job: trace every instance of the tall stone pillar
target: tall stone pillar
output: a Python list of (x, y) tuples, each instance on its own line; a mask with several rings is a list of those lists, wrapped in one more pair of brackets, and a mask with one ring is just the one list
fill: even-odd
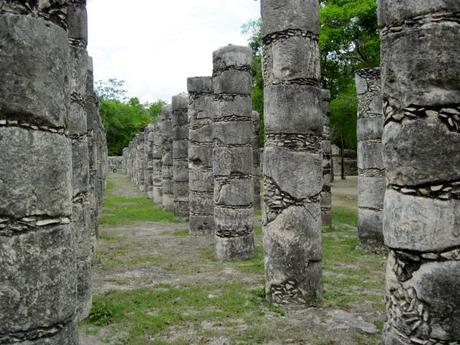
[(172, 97), (172, 118), (173, 140), (173, 155), (174, 207), (174, 214), (176, 218), (187, 220), (189, 219), (189, 180), (188, 157), (188, 138), (189, 132), (188, 109), (188, 99), (186, 96), (179, 95)]
[(189, 138), (188, 159), (190, 168), (189, 173), (190, 229), (192, 235), (207, 235), (214, 234), (214, 200), (213, 196), (214, 190), (214, 179), (212, 171), (213, 120), (212, 107), (213, 98), (212, 77), (195, 77), (187, 79), (187, 85), (189, 96), (189, 107), (188, 112), (189, 122)]
[(383, 150), (387, 187), (384, 204), (384, 216), (383, 229), (385, 243), (390, 249), (386, 280), (387, 321), (384, 332), (384, 345), (433, 344), (460, 344), (460, 130), (460, 44), (460, 1), (413, 1), (379, 0), (379, 23), (381, 30), (383, 111), (384, 115)]
[(152, 178), (153, 182), (153, 200), (157, 205), (162, 205), (162, 142), (160, 130), (159, 121), (158, 121), (153, 124), (153, 157), (152, 155), (153, 163), (153, 174)]
[(128, 149), (126, 146), (123, 150), (122, 157), (122, 173), (125, 175), (127, 175), (127, 171), (128, 169), (127, 165), (128, 159)]
[(70, 2), (68, 9), (69, 36), (70, 50), (70, 91), (71, 95), (69, 111), (68, 131), (72, 142), (73, 182), (73, 197), (72, 228), (77, 241), (77, 267), (78, 271), (77, 292), (77, 319), (82, 320), (88, 316), (91, 308), (91, 288), (92, 284), (91, 277), (91, 272), (95, 249), (96, 235), (91, 224), (91, 212), (89, 177), (89, 156), (87, 116), (85, 100), (87, 92), (88, 55), (86, 49), (88, 39), (86, 2)]
[(254, 212), (253, 203), (253, 182), (252, 139), (253, 133), (251, 92), (252, 88), (251, 65), (251, 51), (249, 47), (245, 47), (229, 45), (213, 53), (213, 88), (215, 96), (214, 102), (213, 155), (214, 193), (214, 204), (216, 247), (216, 257), (220, 260), (228, 260), (247, 259), (252, 257), (254, 252), (254, 241), (252, 217)]
[(146, 167), (145, 174), (144, 178), (146, 187), (146, 192), (149, 198), (153, 200), (153, 147), (154, 139), (153, 128), (153, 124), (149, 124), (145, 130), (145, 135), (144, 139), (145, 145), (145, 151)]
[(161, 111), (159, 124), (160, 126), (161, 143), (162, 153), (162, 206), (165, 211), (173, 212), (174, 210), (173, 176), (173, 160), (172, 156), (173, 144), (172, 133), (171, 112), (172, 114), (171, 106), (166, 106)]
[(358, 98), (358, 122), (357, 126), (358, 148), (358, 203), (359, 211), (358, 232), (360, 243), (362, 247), (371, 249), (378, 248), (383, 246), (383, 206), (385, 191), (385, 171), (383, 162), (382, 149), (383, 117), (381, 86), (380, 69), (365, 69), (357, 72), (356, 77), (356, 83)]
[(266, 290), (268, 300), (277, 304), (305, 304), (316, 300), (322, 296), (321, 269), (322, 252), (321, 243), (321, 218), (320, 197), (322, 189), (322, 135), (323, 127), (319, 85), (320, 70), (318, 40), (319, 28), (319, 2), (315, 0), (296, 1), (278, 0), (262, 0), (262, 8), (263, 70), (265, 87), (264, 100), (265, 127), (264, 172), (264, 231)]
[(0, 90), (0, 284), (0, 344), (21, 344), (78, 345), (78, 335), (75, 327), (77, 279), (76, 238), (71, 225), (73, 189), (72, 184), (72, 142), (68, 134), (68, 108), (70, 104), (69, 66), (74, 63), (71, 59), (67, 28), (67, 3), (52, 1), (26, 4), (22, 1), (3, 1), (0, 7), (0, 73), (1, 77)]
[(330, 118), (330, 97), (331, 99), (330, 91), (323, 89), (321, 92), (321, 103), (323, 119), (323, 128), (322, 143), (323, 161), (322, 165), (323, 171), (323, 186), (321, 194), (321, 213), (322, 225), (330, 227), (332, 226), (332, 195), (331, 191), (332, 183), (332, 152), (331, 141)]
[(260, 116), (258, 112), (254, 111), (252, 112), (253, 130), (252, 144), (253, 150), (253, 172), (254, 194), (254, 208), (261, 208), (261, 198), (260, 193), (261, 195), (260, 182), (260, 157), (259, 140), (260, 140), (259, 136), (260, 126), (259, 124), (260, 120)]

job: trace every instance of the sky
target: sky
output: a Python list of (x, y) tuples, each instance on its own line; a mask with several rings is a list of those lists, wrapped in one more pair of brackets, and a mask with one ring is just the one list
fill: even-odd
[(197, 76), (209, 76), (212, 72), (212, 52), (228, 44), (247, 45), (248, 38), (241, 33), (241, 26), (249, 21), (260, 17), (260, 1), (249, 0), (88, 0), (89, 34), (89, 54), (93, 57), (95, 80), (104, 80), (115, 78), (126, 81), (125, 87), (128, 97), (137, 97), (144, 102), (153, 102), (161, 99), (169, 103), (172, 96), (186, 91), (186, 78)]

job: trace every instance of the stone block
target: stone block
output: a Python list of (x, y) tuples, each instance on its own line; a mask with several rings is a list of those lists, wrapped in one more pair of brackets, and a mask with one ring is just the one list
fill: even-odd
[(16, 127), (0, 127), (0, 160), (7, 169), (0, 169), (0, 214), (18, 219), (28, 216), (63, 217), (71, 215), (72, 183), (72, 160), (71, 143), (69, 139), (60, 135), (42, 131), (31, 131)]
[(320, 90), (314, 87), (301, 85), (276, 85), (266, 87), (264, 100), (265, 108), (265, 129), (267, 134), (276, 134), (280, 133), (291, 134), (308, 134), (321, 135), (323, 130), (322, 114), (320, 104)]
[(188, 140), (189, 136), (189, 127), (185, 125), (183, 126), (177, 126), (173, 127), (173, 129), (172, 134), (176, 141), (177, 140), (184, 140), (184, 139)]
[(189, 221), (191, 233), (193, 235), (210, 235), (214, 234), (214, 215), (206, 216), (190, 214)]
[(214, 176), (228, 176), (232, 174), (251, 175), (253, 170), (252, 151), (252, 147), (248, 146), (236, 147), (224, 147), (214, 146), (213, 151), (213, 170)]
[(460, 54), (460, 45), (456, 43), (460, 41), (460, 24), (452, 21), (430, 23), (405, 29), (403, 36), (399, 33), (395, 35), (384, 35), (381, 40), (382, 58), (382, 74), (384, 98), (392, 99), (397, 101), (396, 108), (404, 108), (414, 106), (446, 106), (460, 103), (460, 87), (458, 81), (460, 77), (460, 59), (456, 59)]
[(224, 145), (247, 145), (251, 144), (253, 133), (253, 125), (252, 121), (233, 121), (229, 122), (215, 122), (214, 126), (214, 130), (213, 134), (214, 140)]
[(378, 8), (379, 24), (382, 26), (401, 24), (404, 20), (410, 19), (414, 17), (432, 14), (432, 13), (447, 12), (453, 13), (460, 12), (460, 3), (455, 0), (432, 0), (428, 1), (408, 0), (402, 2), (398, 0), (378, 0)]
[(213, 192), (214, 188), (214, 178), (213, 174), (211, 170), (206, 171), (200, 170), (191, 169), (189, 172), (189, 185), (190, 191), (203, 192)]
[(383, 210), (384, 198), (386, 187), (385, 177), (375, 177), (359, 176), (358, 181), (358, 207), (375, 209), (376, 210)]
[(218, 240), (214, 243), (216, 243), (216, 256), (217, 260), (227, 261), (238, 260), (244, 260), (251, 259), (254, 255), (254, 237), (252, 233), (241, 236), (228, 238), (218, 237)]
[(381, 140), (383, 133), (383, 117), (374, 117), (364, 118), (358, 119), (358, 125), (357, 129), (358, 135), (358, 141), (377, 140)]
[(322, 158), (320, 154), (315, 154), (299, 151), (293, 151), (289, 149), (280, 147), (265, 147), (263, 158), (264, 175), (274, 181), (282, 191), (297, 199), (303, 199), (318, 195), (322, 189)]
[(212, 83), (212, 77), (193, 77), (187, 79), (187, 89), (189, 93), (211, 93), (213, 92)]
[(230, 178), (223, 180), (216, 180), (214, 184), (214, 201), (216, 205), (223, 206), (233, 206), (237, 207), (239, 206), (244, 207), (253, 205), (254, 198), (253, 187), (253, 182), (252, 177), (248, 178)]
[(358, 142), (358, 169), (377, 169), (384, 170), (383, 155), (382, 157), (383, 146), (381, 142)]
[(403, 186), (418, 185), (428, 183), (435, 181), (455, 181), (460, 179), (460, 134), (448, 130), (446, 125), (434, 118), (429, 119), (407, 122), (402, 125), (397, 123), (389, 123), (385, 128), (383, 138), (386, 176), (389, 183)]
[(73, 194), (74, 197), (82, 193), (88, 192), (89, 188), (89, 161), (88, 142), (86, 138), (82, 139), (76, 139), (72, 140), (72, 168), (73, 176), (72, 180)]
[(70, 2), (68, 8), (67, 20), (68, 22), (68, 34), (71, 41), (75, 41), (82, 42), (86, 46), (88, 39), (88, 22), (86, 6), (86, 2), (81, 3), (75, 2)]
[(188, 182), (189, 180), (189, 175), (188, 162), (183, 160), (174, 160), (173, 163), (173, 180), (176, 182)]
[[(188, 158), (188, 139), (184, 139), (186, 140), (174, 140), (173, 145), (172, 156), (174, 160), (181, 160), (179, 159), (187, 160)], [(164, 165), (164, 160), (163, 163)]]
[(215, 206), (214, 209), (216, 233), (232, 232), (233, 233), (243, 233), (248, 234), (252, 232), (253, 223), (252, 218), (254, 212), (252, 208), (239, 208), (237, 209), (227, 208), (219, 206)]
[(383, 211), (379, 210), (376, 210), (360, 208), (358, 212), (359, 213), (358, 222), (358, 234), (360, 242), (365, 245), (368, 244), (374, 245), (383, 244)]
[(0, 297), (0, 335), (44, 328), (48, 328), (73, 318), (76, 304), (76, 280), (77, 274), (75, 257), (74, 238), (70, 225), (42, 227), (27, 233), (10, 237), (0, 237), (0, 279), (2, 283)]
[(282, 40), (278, 40), (267, 46), (264, 52), (264, 77), (265, 85), (277, 84), (285, 82), (307, 79), (314, 80), (320, 80), (320, 64), (318, 40), (300, 36), (292, 36)]
[(212, 111), (213, 117), (215, 121), (219, 121), (223, 118), (228, 117), (243, 117), (247, 119), (251, 119), (252, 113), (252, 98), (247, 95), (238, 95), (233, 97), (227, 97), (220, 99), (215, 100), (212, 104)]
[(214, 204), (213, 197), (212, 193), (207, 194), (190, 192), (189, 200), (190, 208), (194, 214), (201, 215), (213, 215), (214, 211)]
[(262, 35), (265, 36), (278, 32), (289, 30), (297, 30), (299, 29), (305, 32), (310, 32), (315, 34), (319, 34), (320, 27), (319, 16), (319, 2), (316, 0), (262, 0), (261, 4), (263, 24)]
[(389, 248), (405, 249), (415, 251), (431, 251), (429, 252), (441, 251), (451, 247), (460, 246), (460, 200), (453, 199), (444, 201), (440, 200), (403, 194), (393, 190), (388, 190), (385, 197), (384, 231), (385, 243)]
[(213, 86), (215, 94), (251, 95), (252, 89), (252, 77), (250, 71), (227, 70), (213, 77)]
[(252, 56), (252, 52), (251, 48), (247, 46), (242, 46), (228, 45), (218, 50), (213, 52), (213, 62), (214, 70), (221, 71), (232, 67), (235, 69), (241, 69), (241, 67), (246, 67), (251, 66)]
[(0, 74), (2, 78), (0, 85), (0, 114), (8, 119), (22, 121), (36, 125), (42, 125), (54, 127), (64, 127), (66, 123), (67, 110), (66, 106), (69, 100), (68, 68), (69, 60), (68, 35), (63, 29), (42, 19), (31, 16), (16, 15), (3, 13), (0, 19), (0, 29), (2, 46), (0, 50)]
[(193, 128), (190, 128), (189, 133), (189, 140), (192, 141), (199, 143), (212, 143), (213, 124), (208, 120), (208, 123), (207, 123), (202, 126)]

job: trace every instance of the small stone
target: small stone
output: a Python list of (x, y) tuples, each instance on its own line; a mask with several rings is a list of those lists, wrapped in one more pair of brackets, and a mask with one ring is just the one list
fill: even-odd
[(426, 110), (425, 112), (426, 116), (431, 117), (437, 117), (439, 113), (435, 111), (431, 110)]
[(432, 260), (435, 260), (439, 258), (439, 255), (434, 253), (426, 253), (422, 254), (422, 256), (424, 259)]
[(438, 192), (442, 190), (443, 189), (443, 185), (438, 185), (436, 186), (432, 186), (430, 187), (431, 191), (436, 192)]

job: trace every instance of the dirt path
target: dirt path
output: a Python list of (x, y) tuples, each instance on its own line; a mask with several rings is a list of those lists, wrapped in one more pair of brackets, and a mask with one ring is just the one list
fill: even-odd
[[(272, 307), (263, 298), (263, 250), (261, 244), (261, 229), (256, 228), (257, 255), (255, 259), (246, 262), (222, 263), (215, 261), (213, 255), (213, 238), (190, 237), (187, 223), (137, 221), (128, 223), (101, 227), (101, 237), (98, 242), (97, 263), (93, 273), (94, 295), (93, 314), (89, 321), (82, 323), (82, 345), (203, 344), (223, 345), (238, 344), (264, 344), (273, 345), (296, 344), (323, 345), (370, 345), (379, 343), (379, 329), (382, 323), (383, 275), (384, 257), (358, 251), (352, 239), (356, 234), (347, 227), (325, 234), (325, 298), (321, 308), (283, 309)], [(131, 201), (143, 196), (126, 177), (117, 174), (110, 176), (110, 190), (106, 200), (129, 207)], [(342, 196), (353, 198), (353, 180), (336, 186), (338, 198), (345, 206), (353, 208)]]

